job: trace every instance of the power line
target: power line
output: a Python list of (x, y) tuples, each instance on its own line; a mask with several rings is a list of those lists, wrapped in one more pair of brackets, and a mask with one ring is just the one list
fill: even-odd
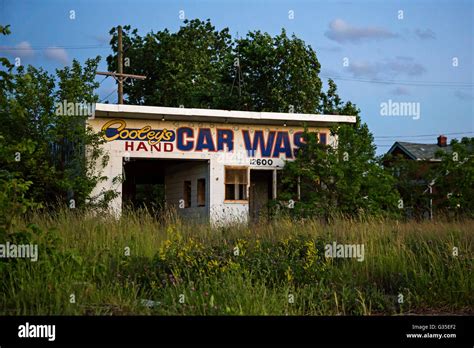
[(66, 46), (61, 46), (51, 45), (49, 46), (32, 46), (26, 47), (4, 46), (0, 46), (0, 49), (4, 51), (16, 51), (29, 50), (27, 51), (34, 50), (56, 49), (63, 49), (67, 50), (78, 49), (97, 49), (97, 48), (101, 49), (110, 48), (109, 46), (99, 45), (88, 45)]
[[(427, 137), (438, 136), (441, 134), (426, 134), (422, 135), (394, 135), (390, 136), (386, 135), (380, 136), (374, 136), (374, 139), (387, 138), (408, 138)], [(474, 132), (456, 132), (454, 133), (443, 133), (443, 135), (459, 135), (470, 134), (474, 134)]]
[(98, 102), (101, 103), (106, 100), (114, 93), (118, 90), (116, 88), (105, 97), (101, 100)]
[(99, 82), (99, 86), (109, 77), (107, 76), (106, 76)]
[[(354, 78), (339, 76), (331, 76), (320, 74), (319, 76), (322, 78), (337, 80), (368, 83), (389, 84), (399, 85), (418, 86), (447, 87), (462, 88), (474, 88), (474, 84), (470, 83), (464, 83), (440, 81), (417, 81), (395, 80), (373, 79)], [(110, 49), (111, 47), (107, 45), (60, 45), (62, 46), (51, 45), (47, 46), (43, 45), (39, 45), (35, 46), (26, 47), (4, 46), (0, 47), (1, 50), (6, 51), (38, 50), (53, 49), (75, 50), (84, 49)], [(129, 50), (130, 46), (124, 50)]]
[(112, 76), (117, 81), (118, 85), (118, 104), (123, 104), (123, 83), (128, 79), (136, 79), (143, 80), (147, 77), (142, 75), (126, 74), (123, 73), (123, 53), (122, 30), (122, 26), (118, 26), (117, 29), (118, 38), (117, 43), (117, 72), (96, 72), (97, 75)]
[(320, 77), (329, 79), (338, 80), (360, 82), (372, 83), (387, 84), (406, 85), (413, 86), (422, 86), (445, 87), (468, 88), (473, 88), (474, 84), (470, 83), (445, 82), (435, 81), (415, 81), (393, 80), (371, 79), (352, 78), (348, 77), (336, 76), (331, 77), (326, 75), (320, 74)]

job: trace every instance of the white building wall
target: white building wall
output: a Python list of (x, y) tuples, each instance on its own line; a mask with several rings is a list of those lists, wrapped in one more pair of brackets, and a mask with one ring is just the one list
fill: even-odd
[[(248, 169), (281, 169), (287, 159), (282, 155), (278, 158), (264, 158), (259, 151), (249, 155), (245, 148), (242, 134), (242, 130), (249, 131), (251, 136), (258, 130), (263, 131), (266, 138), (270, 132), (287, 132), (292, 140), (294, 132), (302, 132), (304, 127), (276, 125), (250, 125), (222, 123), (211, 123), (187, 121), (173, 122), (169, 121), (116, 118), (102, 118), (89, 119), (89, 124), (96, 132), (100, 132), (103, 126), (109, 121), (118, 119), (126, 122), (126, 129), (134, 130), (149, 126), (151, 130), (158, 130), (167, 129), (175, 132), (180, 127), (187, 127), (193, 129), (195, 138), (200, 129), (207, 128), (211, 130), (212, 136), (216, 137), (217, 129), (232, 129), (234, 134), (234, 152), (222, 151), (210, 152), (206, 150), (200, 151), (179, 151), (174, 140), (172, 151), (164, 151), (164, 145), (159, 152), (151, 148), (146, 141), (138, 141), (114, 140), (106, 142), (103, 147), (110, 157), (107, 167), (102, 170), (102, 174), (107, 176), (107, 180), (100, 183), (93, 191), (93, 195), (100, 195), (104, 190), (113, 189), (118, 193), (118, 197), (111, 202), (110, 207), (115, 214), (120, 214), (122, 205), (122, 186), (120, 180), (113, 182), (115, 178), (122, 176), (123, 165), (123, 158), (139, 158), (184, 159), (205, 160), (198, 164), (190, 162), (188, 171), (187, 165), (181, 168), (169, 168), (170, 174), (165, 177), (167, 201), (172, 204), (178, 203), (181, 198), (185, 179), (191, 178), (192, 184), (192, 203), (191, 208), (185, 208), (183, 213), (187, 216), (209, 216), (212, 224), (220, 225), (233, 221), (246, 222), (248, 218), (249, 203), (225, 201), (225, 166), (244, 166)], [(206, 177), (206, 208), (196, 208), (196, 198), (197, 180), (201, 177)], [(324, 127), (310, 127), (309, 131), (325, 133), (329, 144), (333, 144), (335, 140), (330, 134), (329, 129)], [(141, 142), (143, 147), (138, 148)], [(174, 169), (176, 174), (171, 174)]]
[[(212, 185), (211, 186), (211, 198), (210, 215), (211, 223), (215, 225), (223, 225), (227, 223), (232, 223), (247, 222), (248, 218), (249, 204), (247, 203), (225, 201), (225, 186), (224, 182), (225, 174), (225, 165), (243, 165), (242, 161), (236, 159), (232, 161), (231, 157), (224, 160), (218, 157), (212, 159), (210, 169)], [(247, 188), (247, 198), (248, 196), (248, 186)]]
[(99, 175), (105, 178), (101, 181), (100, 181), (96, 187), (92, 190), (91, 197), (94, 200), (100, 200), (105, 192), (105, 191), (112, 190), (116, 192), (117, 196), (110, 202), (108, 207), (110, 212), (116, 216), (120, 216), (122, 208), (122, 186), (121, 179), (123, 175), (123, 152), (111, 143), (107, 143), (103, 145), (104, 152), (109, 158), (106, 167), (102, 167), (102, 158), (98, 159), (95, 164), (95, 171), (94, 175)]

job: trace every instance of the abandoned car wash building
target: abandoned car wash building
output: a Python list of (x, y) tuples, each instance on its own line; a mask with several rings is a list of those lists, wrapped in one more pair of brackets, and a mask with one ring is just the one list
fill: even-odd
[[(110, 208), (119, 215), (126, 202), (134, 201), (139, 195), (150, 194), (162, 197), (167, 206), (175, 206), (180, 215), (186, 217), (204, 219), (214, 224), (226, 223), (234, 220), (243, 221), (257, 217), (262, 209), (266, 208), (268, 201), (276, 197), (278, 176), (286, 161), (294, 159), (296, 151), (303, 143), (302, 137), (305, 123), (310, 131), (318, 133), (320, 142), (334, 145), (335, 141), (328, 128), (337, 123), (355, 123), (355, 117), (351, 116), (234, 111), (105, 104), (96, 104), (94, 116), (87, 123), (97, 132), (103, 131), (105, 142), (104, 147), (110, 159), (101, 173), (109, 178), (95, 188), (94, 194), (99, 195), (106, 189), (115, 189), (120, 194), (112, 202)], [(154, 191), (150, 185), (157, 185), (162, 189)]]

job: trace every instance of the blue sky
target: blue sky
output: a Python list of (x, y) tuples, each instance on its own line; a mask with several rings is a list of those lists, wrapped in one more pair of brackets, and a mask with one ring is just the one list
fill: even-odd
[[(106, 70), (105, 58), (111, 52), (108, 46), (108, 32), (112, 26), (131, 24), (142, 34), (167, 28), (175, 32), (182, 23), (178, 12), (183, 10), (186, 18), (210, 19), (218, 30), (228, 26), (233, 36), (244, 36), (248, 31), (259, 30), (275, 35), (285, 28), (289, 34), (293, 33), (315, 49), (322, 67), (321, 76), (335, 78), (341, 98), (354, 102), (361, 110), (361, 116), (374, 134), (379, 154), (388, 150), (395, 140), (432, 143), (436, 141), (436, 134), (447, 134), (449, 138), (474, 135), (474, 56), (474, 1), (465, 0), (352, 1), (320, 0), (309, 1), (231, 0), (184, 1), (172, 0), (161, 1), (141, 0), (73, 0), (69, 1), (49, 0), (0, 0), (0, 24), (11, 24), (11, 36), (0, 38), (0, 55), (14, 59), (19, 56), (23, 65), (41, 66), (50, 71), (70, 63), (74, 57), (82, 62), (89, 57), (103, 56), (99, 69)], [(381, 116), (381, 103), (392, 102), (419, 103), (420, 111), (418, 120), (415, 116)], [(113, 104), (117, 100), (114, 81), (108, 77), (100, 86), (98, 94)], [(70, 11), (74, 11), (75, 19), (71, 19)]]

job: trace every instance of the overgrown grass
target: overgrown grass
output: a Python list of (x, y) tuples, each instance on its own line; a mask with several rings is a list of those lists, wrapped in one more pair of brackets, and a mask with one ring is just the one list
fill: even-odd
[[(472, 266), (474, 221), (401, 222), (379, 219), (362, 221), (339, 219), (327, 224), (310, 220), (298, 222), (283, 218), (256, 225), (237, 225), (214, 229), (208, 225), (182, 221), (171, 214), (157, 221), (145, 212), (125, 214), (121, 219), (87, 213), (63, 211), (53, 215), (36, 214), (28, 219), (33, 224), (17, 223), (17, 230), (27, 232), (6, 237), (17, 244), (30, 242), (39, 244), (39, 258), (36, 263), (26, 259), (0, 259), (0, 315), (15, 315), (68, 314), (112, 315), (144, 314), (173, 315), (389, 315), (411, 313), (471, 313), (474, 306)], [(364, 261), (324, 258), (324, 245), (334, 242), (352, 244), (363, 244), (365, 248)], [(458, 248), (458, 256), (453, 255), (453, 247)]]

